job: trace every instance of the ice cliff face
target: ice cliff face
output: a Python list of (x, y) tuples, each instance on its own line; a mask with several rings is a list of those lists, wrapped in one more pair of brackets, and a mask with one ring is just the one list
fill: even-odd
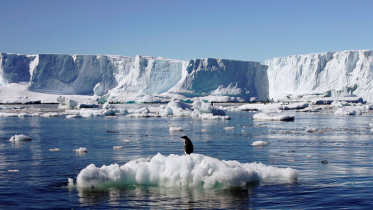
[(22, 84), (30, 91), (55, 94), (88, 95), (106, 96), (117, 102), (124, 102), (142, 95), (154, 95), (171, 93), (191, 96), (222, 95), (231, 96), (245, 100), (249, 100), (251, 96), (262, 100), (268, 99), (268, 81), (266, 71), (266, 67), (256, 62), (237, 61), (218, 59), (199, 59), (187, 61), (174, 60), (159, 57), (141, 56), (132, 57), (103, 55), (74, 55), (52, 54), (23, 55), (0, 53), (0, 86), (7, 86), (12, 83)]
[(288, 95), (320, 94), (332, 96), (342, 96), (350, 94), (355, 94), (370, 102), (373, 101), (373, 54), (371, 50), (359, 50), (357, 51), (352, 51), (332, 52), (303, 55), (297, 55), (272, 59), (265, 62), (268, 66), (269, 96), (270, 99), (281, 99)]
[(244, 101), (249, 101), (251, 97), (258, 97), (258, 100), (268, 100), (268, 86), (267, 67), (257, 62), (238, 61), (222, 59), (214, 59), (208, 58), (206, 59), (197, 59), (188, 61), (184, 70), (184, 76), (176, 86), (172, 88), (169, 92), (177, 93), (192, 96), (218, 95), (219, 96), (233, 96), (243, 100)]

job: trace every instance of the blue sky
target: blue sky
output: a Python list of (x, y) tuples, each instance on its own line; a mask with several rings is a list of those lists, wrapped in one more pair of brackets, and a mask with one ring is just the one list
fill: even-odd
[(24, 54), (51, 53), (76, 54), (107, 54), (131, 56), (140, 55), (158, 56), (183, 60), (208, 57), (255, 61), (263, 62), (267, 59), (297, 54), (304, 54), (331, 51), (366, 49), (373, 49), (373, 1), (369, 0), (306, 0), (198, 0), (76, 0), (0, 0), (0, 52)]

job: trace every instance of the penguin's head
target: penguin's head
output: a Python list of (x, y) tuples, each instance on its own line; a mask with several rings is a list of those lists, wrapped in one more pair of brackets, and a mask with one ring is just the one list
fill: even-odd
[(189, 139), (187, 136), (181, 136), (183, 137), (179, 137), (184, 139), (186, 140)]

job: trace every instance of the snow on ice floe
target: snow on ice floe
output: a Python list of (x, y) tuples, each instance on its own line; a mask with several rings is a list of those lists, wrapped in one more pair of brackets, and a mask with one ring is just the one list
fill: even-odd
[(338, 108), (335, 112), (334, 114), (339, 115), (361, 115), (362, 113), (360, 109), (346, 108)]
[(183, 128), (181, 127), (175, 127), (173, 126), (169, 128), (169, 132), (174, 132), (183, 131)]
[(66, 118), (80, 118), (83, 116), (77, 115), (67, 115)]
[(258, 113), (254, 115), (253, 116), (254, 120), (272, 121), (294, 121), (294, 118), (296, 117), (289, 115), (275, 115), (268, 113), (264, 113), (264, 112), (262, 113)]
[(72, 150), (75, 151), (77, 153), (87, 153), (88, 151), (88, 149), (83, 147), (78, 148), (80, 149), (76, 149)]
[(21, 135), (15, 135), (10, 138), (9, 141), (15, 142), (22, 141), (31, 141), (32, 139), (32, 138), (23, 134), (19, 134)]
[[(85, 188), (103, 188), (124, 185), (149, 185), (170, 187), (181, 186), (192, 187), (215, 188), (243, 187), (251, 183), (255, 183), (264, 180), (284, 181), (297, 179), (299, 171), (291, 168), (279, 168), (271, 166), (267, 166), (261, 163), (241, 163), (237, 161), (227, 161), (221, 160), (200, 154), (183, 155), (181, 156), (173, 154), (166, 156), (159, 153), (150, 159), (145, 159), (133, 160), (123, 165), (113, 164), (107, 166), (97, 167), (93, 164), (88, 165), (87, 167), (81, 170), (77, 177), (75, 186)], [(73, 180), (68, 178), (69, 186), (74, 186)]]
[(252, 144), (252, 146), (264, 146), (268, 145), (268, 142), (264, 141), (254, 141)]
[(296, 109), (297, 110), (306, 108), (310, 105), (307, 103), (293, 103), (289, 104), (281, 104), (279, 107), (280, 110), (292, 110)]

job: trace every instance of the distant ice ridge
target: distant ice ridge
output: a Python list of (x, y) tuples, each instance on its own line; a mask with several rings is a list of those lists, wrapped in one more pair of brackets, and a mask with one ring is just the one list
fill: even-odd
[[(102, 188), (123, 185), (149, 185), (171, 187), (177, 187), (181, 186), (190, 187), (217, 188), (243, 187), (249, 184), (268, 179), (273, 180), (293, 180), (298, 178), (298, 171), (290, 168), (279, 168), (265, 165), (261, 163), (240, 163), (236, 161), (226, 161), (199, 154), (183, 155), (181, 156), (173, 154), (166, 156), (159, 153), (150, 159), (141, 159), (131, 161), (121, 166), (118, 164), (114, 164), (107, 166), (97, 167), (93, 164), (88, 165), (87, 167), (81, 170), (76, 180), (76, 186), (86, 188)], [(74, 185), (73, 181), (69, 178), (69, 186)]]
[(238, 61), (219, 59), (198, 59), (186, 61), (176, 60), (159, 57), (143, 56), (130, 57), (107, 55), (75, 55), (53, 54), (20, 55), (16, 54), (0, 53), (0, 87), (8, 87), (15, 84), (19, 85), (18, 90), (63, 95), (85, 95), (96, 96), (102, 102), (164, 102), (174, 98), (184, 99), (198, 97), (211, 97), (217, 101), (248, 101), (252, 97), (256, 97), (260, 100), (268, 100), (268, 81), (266, 67), (257, 62)]
[(354, 50), (352, 51), (331, 52), (303, 55), (295, 55), (267, 60), (265, 63), (268, 67), (269, 93), (269, 98), (274, 100), (283, 99), (287, 97), (296, 98), (299, 96), (307, 97), (307, 95), (317, 95), (337, 97), (353, 94), (360, 96), (366, 101), (373, 102), (373, 54), (371, 50)]

